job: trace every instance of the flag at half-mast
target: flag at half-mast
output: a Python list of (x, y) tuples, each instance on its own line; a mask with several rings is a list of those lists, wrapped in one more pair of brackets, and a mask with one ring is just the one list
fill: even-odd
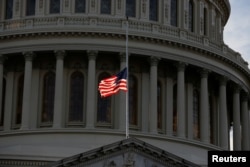
[(119, 90), (123, 90), (123, 91), (127, 92), (127, 68), (125, 68), (117, 74), (108, 78), (101, 80), (99, 84), (99, 89), (101, 96), (102, 97), (106, 97), (110, 96), (119, 92)]

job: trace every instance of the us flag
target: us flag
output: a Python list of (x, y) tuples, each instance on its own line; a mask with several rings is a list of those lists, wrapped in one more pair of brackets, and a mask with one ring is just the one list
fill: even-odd
[(99, 90), (102, 98), (103, 97), (107, 97), (117, 93), (119, 90), (123, 90), (123, 91), (127, 92), (127, 68), (125, 68), (117, 74), (108, 78), (101, 80), (99, 84)]

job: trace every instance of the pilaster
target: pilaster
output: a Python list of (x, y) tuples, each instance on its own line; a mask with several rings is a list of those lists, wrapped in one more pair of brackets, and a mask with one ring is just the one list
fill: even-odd
[(63, 2), (62, 0), (63, 6), (63, 13), (66, 14), (70, 14), (71, 12), (72, 6), (71, 8), (72, 0), (64, 0)]
[(193, 132), (194, 134), (193, 125), (194, 127), (193, 118), (193, 93), (194, 89), (193, 87), (193, 83), (190, 82), (190, 80), (187, 84), (187, 135), (188, 139), (192, 140), (194, 135)]
[(115, 15), (119, 16), (123, 16), (125, 12), (125, 0), (115, 0)]
[(46, 0), (36, 0), (36, 6), (35, 15), (37, 15), (41, 16), (45, 14), (45, 4)]
[(13, 0), (13, 18), (17, 19), (15, 18), (21, 18), (21, 13), (22, 5), (21, 0)]
[(167, 125), (166, 130), (166, 134), (169, 136), (173, 136), (173, 86), (174, 88), (173, 83), (174, 85), (173, 80), (171, 77), (167, 77), (166, 89), (167, 93), (166, 91), (167, 98), (166, 103), (167, 108), (166, 106), (166, 123)]

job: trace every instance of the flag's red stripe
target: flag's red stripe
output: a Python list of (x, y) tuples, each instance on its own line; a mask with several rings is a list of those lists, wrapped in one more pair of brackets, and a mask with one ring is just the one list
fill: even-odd
[[(127, 81), (125, 77), (124, 79), (124, 70), (126, 73), (125, 69), (122, 71), (123, 73), (120, 72), (120, 73), (114, 76), (108, 77), (110, 78), (106, 78), (102, 80), (101, 80), (98, 86), (98, 88), (102, 97), (107, 97), (117, 93), (120, 90), (127, 91)], [(118, 80), (117, 82), (118, 76), (120, 80)]]

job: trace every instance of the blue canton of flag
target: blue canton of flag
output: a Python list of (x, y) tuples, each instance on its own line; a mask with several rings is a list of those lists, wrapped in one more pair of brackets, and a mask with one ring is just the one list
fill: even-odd
[(123, 70), (118, 73), (118, 74), (105, 79), (101, 80), (99, 84), (99, 90), (102, 98), (103, 97), (107, 97), (117, 93), (120, 90), (127, 91), (127, 68), (124, 68)]

